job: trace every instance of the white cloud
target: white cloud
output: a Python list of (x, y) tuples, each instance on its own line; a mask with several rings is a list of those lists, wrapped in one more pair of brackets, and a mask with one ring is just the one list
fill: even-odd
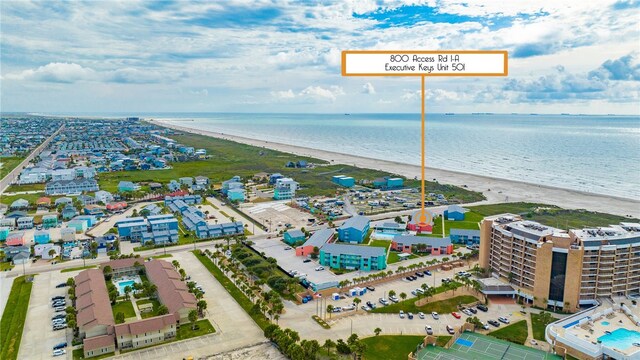
[(364, 84), (362, 89), (362, 93), (367, 94), (375, 94), (376, 92), (374, 86), (369, 82), (368, 82)]
[(93, 80), (97, 77), (95, 71), (89, 68), (86, 68), (74, 63), (58, 63), (56, 62), (41, 66), (35, 69), (29, 69), (16, 73), (10, 73), (6, 75), (6, 78), (12, 80), (28, 80), (48, 82), (69, 83), (85, 80)]
[(295, 97), (296, 96), (291, 88), (290, 90), (282, 91), (273, 91), (271, 92), (272, 96), (273, 96), (280, 99), (291, 99)]
[(317, 86), (309, 86), (296, 93), (291, 89), (283, 91), (272, 91), (271, 94), (274, 98), (281, 100), (285, 100), (298, 99), (303, 100), (326, 101), (328, 100), (332, 102), (336, 100), (338, 96), (346, 94), (341, 86), (331, 86), (327, 87)]

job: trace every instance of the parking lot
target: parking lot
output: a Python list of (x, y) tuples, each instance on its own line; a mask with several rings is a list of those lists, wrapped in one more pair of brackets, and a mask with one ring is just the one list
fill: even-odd
[[(24, 334), (28, 334), (28, 336), (23, 336), (19, 351), (18, 359), (53, 359), (53, 346), (62, 342), (66, 342), (71, 345), (72, 335), (71, 330), (67, 329), (55, 331), (52, 330), (51, 319), (54, 314), (54, 311), (51, 305), (51, 299), (53, 296), (66, 295), (68, 288), (55, 288), (56, 285), (66, 281), (68, 277), (75, 276), (77, 272), (60, 273), (59, 271), (53, 271), (51, 272), (44, 272), (34, 277), (34, 282), (30, 299), (30, 302), (24, 326)], [(71, 360), (71, 347), (67, 348), (67, 358)], [(71, 304), (68, 300), (66, 304)]]
[(288, 205), (289, 199), (282, 201), (271, 201), (254, 204), (250, 203), (240, 204), (241, 210), (270, 229), (269, 232), (275, 232), (286, 228), (286, 224), (290, 224), (292, 228), (308, 227), (308, 220), (315, 217), (308, 213), (293, 208)]
[[(383, 209), (388, 212), (393, 211), (397, 211), (411, 209), (417, 209), (421, 201), (421, 193), (416, 189), (400, 189), (398, 190), (388, 190), (386, 191), (376, 190), (369, 192), (350, 192), (347, 196), (352, 209), (358, 213), (363, 212), (366, 214), (379, 212)], [(425, 202), (430, 206), (446, 204), (448, 202), (442, 197), (438, 198), (438, 194), (431, 193), (426, 196)]]
[(265, 253), (269, 257), (277, 258), (278, 265), (288, 271), (295, 270), (302, 273), (307, 274), (307, 279), (312, 282), (317, 283), (321, 283), (333, 281), (340, 281), (340, 278), (327, 269), (323, 271), (315, 271), (315, 268), (319, 266), (317, 259), (306, 263), (302, 262), (307, 257), (295, 256), (295, 249), (285, 250), (289, 246), (280, 240), (282, 238), (270, 238), (256, 241), (253, 247), (257, 250)]

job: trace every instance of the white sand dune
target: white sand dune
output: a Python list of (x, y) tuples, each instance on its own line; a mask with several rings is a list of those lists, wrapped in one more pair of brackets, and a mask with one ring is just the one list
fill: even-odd
[[(514, 202), (525, 201), (552, 204), (565, 208), (584, 209), (603, 212), (625, 216), (640, 217), (640, 201), (584, 192), (503, 179), (432, 168), (427, 168), (425, 177), (429, 180), (435, 179), (441, 183), (450, 184), (460, 186), (466, 185), (468, 189), (481, 192), (487, 197), (487, 203)], [(177, 130), (214, 137), (303, 156), (308, 156), (328, 161), (334, 164), (344, 164), (384, 171), (401, 175), (409, 178), (420, 177), (420, 167), (418, 166), (339, 153), (259, 140), (170, 124), (163, 120), (148, 120), (159, 125)]]

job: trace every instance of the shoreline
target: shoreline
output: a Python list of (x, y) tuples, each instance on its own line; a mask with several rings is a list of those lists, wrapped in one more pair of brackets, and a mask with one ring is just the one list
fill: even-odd
[[(630, 216), (640, 219), (640, 202), (636, 200), (579, 191), (498, 178), (427, 167), (427, 180), (437, 179), (440, 183), (461, 186), (467, 185), (467, 189), (482, 192), (487, 198), (486, 203), (517, 202), (540, 202), (559, 206), (563, 208), (580, 209), (603, 212), (623, 216)], [(163, 127), (190, 133), (202, 135), (270, 149), (302, 156), (312, 157), (327, 161), (333, 164), (342, 164), (384, 171), (404, 176), (408, 178), (420, 177), (421, 170), (420, 166), (400, 163), (322, 150), (311, 149), (304, 147), (254, 139), (233, 135), (169, 124), (167, 119), (146, 119), (144, 120)]]

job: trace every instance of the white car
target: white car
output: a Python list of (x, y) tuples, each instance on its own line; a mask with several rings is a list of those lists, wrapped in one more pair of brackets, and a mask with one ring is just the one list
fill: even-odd
[(403, 310), (400, 310), (399, 315), (400, 318), (403, 319), (405, 318), (405, 314)]
[(432, 312), (431, 314), (433, 318), (433, 319), (438, 320), (439, 318), (439, 314), (436, 312)]
[(425, 314), (423, 312), (419, 312), (418, 315), (420, 319), (425, 319)]
[(510, 323), (509, 319), (508, 319), (505, 317), (499, 317), (498, 320), (503, 323), (505, 324), (509, 324)]
[(64, 349), (57, 349), (53, 351), (53, 355), (54, 357), (64, 355), (66, 354), (66, 350)]
[(471, 311), (467, 309), (463, 309), (461, 312), (466, 315), (468, 316), (472, 316), (472, 315)]
[(395, 303), (398, 303), (399, 301), (399, 299), (394, 295), (395, 296), (391, 296), (390, 295), (389, 300)]
[(322, 271), (326, 269), (322, 266), (319, 266), (315, 268), (315, 271)]
[(427, 326), (426, 324), (425, 329), (428, 335), (432, 335), (433, 333), (432, 327), (428, 325)]

